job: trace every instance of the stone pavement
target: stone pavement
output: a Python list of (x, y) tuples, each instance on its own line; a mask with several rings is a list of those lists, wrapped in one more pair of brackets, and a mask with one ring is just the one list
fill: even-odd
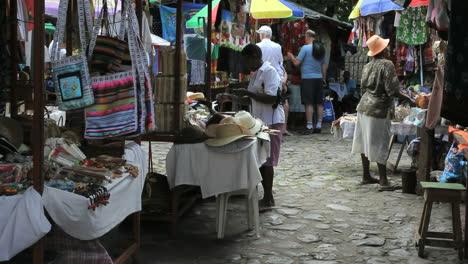
[[(217, 263), (272, 264), (384, 264), (397, 263), (420, 264), (438, 263), (443, 264), (468, 263), (458, 261), (456, 251), (452, 249), (426, 248), (427, 258), (423, 259), (418, 258), (415, 246), (415, 231), (418, 225), (423, 203), (421, 197), (396, 191), (390, 192), (379, 192), (378, 185), (364, 186), (359, 184), (361, 173), (360, 156), (350, 154), (351, 141), (334, 139), (330, 134), (285, 137), (279, 165), (276, 171), (274, 191), (277, 205), (273, 210), (261, 214), (261, 238), (257, 239), (252, 231), (248, 231), (243, 198), (233, 198), (229, 204), (228, 220), (225, 240), (217, 240), (215, 232), (215, 199), (204, 200), (182, 219), (179, 225), (177, 234), (169, 235), (169, 225), (162, 223), (143, 223), (142, 228), (142, 247), (139, 255), (140, 263), (182, 264), (187, 263), (213, 264)], [(433, 209), (432, 228), (438, 231), (451, 231), (449, 208), (446, 204), (436, 204)], [(164, 158), (171, 145), (164, 143), (154, 143), (156, 171), (164, 173)], [(404, 153), (401, 168), (408, 167), (411, 161)], [(390, 175), (390, 180), (394, 183), (401, 183), (400, 175)], [(398, 148), (394, 148), (390, 161), (395, 160)], [(374, 163), (371, 168), (375, 175), (377, 170)]]

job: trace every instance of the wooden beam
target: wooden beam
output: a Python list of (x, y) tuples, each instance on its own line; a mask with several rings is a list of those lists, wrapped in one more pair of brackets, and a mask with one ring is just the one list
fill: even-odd
[[(33, 108), (34, 112), (32, 133), (34, 134), (33, 159), (33, 173), (34, 187), (36, 191), (42, 194), (44, 186), (44, 176), (43, 172), (44, 154), (44, 73), (44, 8), (44, 1), (34, 1), (34, 28), (33, 32), (34, 46), (33, 60), (34, 70), (33, 74), (34, 88), (34, 101)], [(43, 238), (33, 245), (33, 264), (42, 264), (44, 257), (44, 249)]]
[(205, 98), (206, 98), (210, 101), (212, 100), (211, 95), (211, 69), (212, 51), (211, 47), (212, 31), (212, 1), (208, 0), (208, 15), (206, 24), (206, 28), (207, 48), (206, 60), (205, 79), (205, 87), (204, 92)]
[(10, 30), (9, 28), (10, 34), (9, 45), (11, 54), (10, 61), (11, 74), (10, 89), (10, 112), (12, 117), (16, 117), (18, 112), (17, 107), (18, 107), (17, 96), (16, 96), (18, 68), (17, 58), (18, 48), (18, 31), (17, 8), (17, 0), (10, 0), (10, 11), (9, 15), (10, 25)]
[[(433, 142), (434, 134), (434, 129), (418, 128), (417, 133), (421, 138), (419, 155), (418, 160), (418, 164), (417, 177), (418, 183), (422, 181), (430, 181), (430, 176), (432, 161)], [(416, 191), (418, 195), (421, 195), (422, 193), (419, 183)]]

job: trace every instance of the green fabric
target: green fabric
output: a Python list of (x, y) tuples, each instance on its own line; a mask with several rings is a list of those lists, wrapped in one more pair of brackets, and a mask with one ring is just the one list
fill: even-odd
[(54, 24), (49, 23), (45, 23), (45, 28), (46, 34), (53, 35), (55, 31), (56, 27), (55, 29), (55, 26), (52, 25)]
[(220, 45), (216, 44), (212, 46), (212, 58), (211, 58), (214, 62), (214, 60), (218, 60), (219, 56), (219, 46)]
[(465, 188), (462, 184), (450, 183), (431, 182), (421, 182), (421, 185), (423, 189), (427, 189), (429, 188), (436, 189), (440, 189), (459, 190), (465, 190)]
[(408, 8), (402, 11), (398, 29), (397, 30), (397, 41), (410, 45), (421, 45), (427, 42), (428, 38), (428, 29), (425, 20), (427, 12), (427, 8), (423, 6), (419, 6), (421, 7)]

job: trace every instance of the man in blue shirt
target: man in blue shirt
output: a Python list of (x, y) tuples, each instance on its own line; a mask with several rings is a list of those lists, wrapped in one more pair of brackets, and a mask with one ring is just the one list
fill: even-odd
[[(310, 130), (314, 129), (313, 122), (313, 111), (315, 105), (318, 111), (317, 119), (317, 123), (313, 132), (316, 133), (320, 133), (322, 124), (323, 114), (323, 87), (326, 82), (326, 75), (327, 65), (324, 63), (325, 51), (322, 45), (317, 45), (313, 44), (315, 37), (315, 32), (311, 30), (307, 30), (305, 40), (306, 44), (301, 49), (297, 58), (292, 54), (288, 52), (288, 56), (296, 66), (301, 66), (301, 76), (302, 80), (301, 93), (301, 98), (302, 102), (305, 106), (307, 124), (305, 129)], [(316, 50), (314, 53), (314, 48), (319, 48), (320, 46), (321, 50)]]

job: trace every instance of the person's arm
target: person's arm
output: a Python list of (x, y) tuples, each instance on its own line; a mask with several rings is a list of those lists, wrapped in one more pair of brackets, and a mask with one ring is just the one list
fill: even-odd
[(291, 60), (295, 66), (300, 66), (303, 60), (305, 55), (305, 51), (304, 47), (302, 47), (297, 58), (292, 54), (293, 53), (288, 52), (288, 56)]
[(328, 82), (327, 81), (327, 76), (328, 64), (322, 64), (321, 67), (322, 75), (324, 83)]
[(287, 84), (286, 86), (288, 79), (288, 75), (283, 65), (281, 65), (282, 71), (283, 69), (284, 75), (282, 81), (282, 87), (285, 93), (286, 91), (287, 93)]
[(271, 70), (273, 71), (264, 72), (263, 84), (264, 88), (264, 93), (255, 93), (245, 89), (237, 89), (233, 91), (240, 96), (247, 96), (256, 101), (262, 103), (272, 105), (276, 103), (278, 98), (277, 93), (281, 85), (281, 81), (278, 75), (275, 70)]

